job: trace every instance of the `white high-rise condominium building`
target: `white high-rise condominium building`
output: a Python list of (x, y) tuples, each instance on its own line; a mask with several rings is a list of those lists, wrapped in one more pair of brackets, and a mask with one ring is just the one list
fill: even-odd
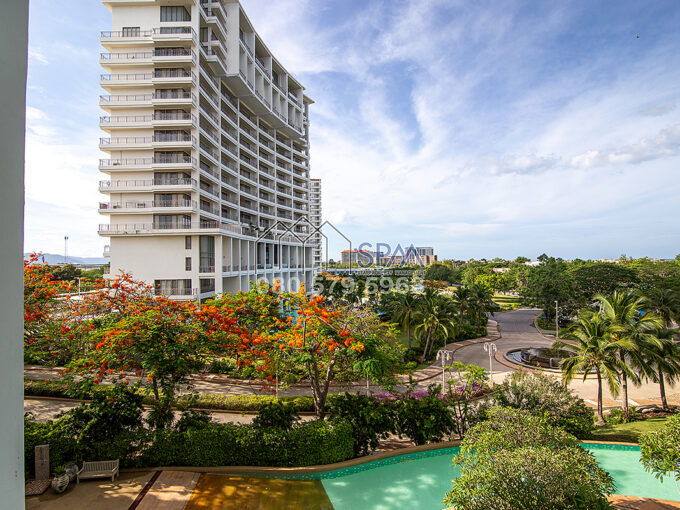
[[(322, 219), (321, 196), (321, 179), (310, 179), (310, 220), (312, 225), (317, 228), (321, 227)], [(314, 231), (312, 239), (313, 241), (313, 258), (315, 267), (320, 267), (322, 262), (322, 234), (318, 231)]]
[(283, 289), (297, 290), (301, 281), (310, 287), (313, 276), (314, 249), (308, 224), (310, 203), (308, 108), (312, 102), (304, 93), (304, 88), (277, 60), (254, 29), (238, 0), (103, 0), (112, 13), (112, 31), (102, 32), (101, 85), (105, 92), (99, 103), (106, 113), (99, 122), (106, 134), (99, 147), (108, 154), (98, 167), (108, 178), (100, 182), (100, 191), (109, 197), (100, 206), (100, 213), (108, 216), (110, 223), (101, 225), (98, 233), (111, 239), (105, 253), (110, 256), (112, 276), (123, 269), (135, 278), (153, 284), (157, 293), (175, 298), (188, 298), (249, 289), (249, 282), (257, 279), (280, 280)]

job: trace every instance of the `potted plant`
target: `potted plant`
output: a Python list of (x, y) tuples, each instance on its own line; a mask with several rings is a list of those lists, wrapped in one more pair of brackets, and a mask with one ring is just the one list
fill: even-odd
[(51, 484), (56, 493), (63, 493), (67, 488), (69, 484), (70, 480), (69, 475), (65, 470), (64, 466), (60, 466), (55, 469), (55, 475), (53, 479)]

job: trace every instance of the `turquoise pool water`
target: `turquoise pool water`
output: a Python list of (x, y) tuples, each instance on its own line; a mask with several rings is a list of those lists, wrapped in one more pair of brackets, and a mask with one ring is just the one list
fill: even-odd
[[(443, 509), (441, 501), (451, 485), (451, 480), (458, 475), (451, 462), (459, 448), (448, 448), (398, 456), (367, 463), (339, 470), (317, 473), (285, 476), (290, 479), (320, 479), (333, 505), (335, 510), (386, 510)], [(680, 493), (671, 479), (665, 479), (663, 484), (644, 470), (639, 462), (640, 449), (635, 446), (596, 444), (582, 444), (593, 453), (601, 466), (611, 474), (616, 482), (618, 494), (674, 500), (680, 500)], [(281, 478), (280, 474), (271, 476)]]

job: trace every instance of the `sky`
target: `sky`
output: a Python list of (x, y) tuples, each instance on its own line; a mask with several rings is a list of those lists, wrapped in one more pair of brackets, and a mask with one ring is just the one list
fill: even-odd
[[(459, 259), (551, 255), (567, 258), (615, 258), (621, 255), (671, 258), (680, 252), (680, 215), (678, 210), (680, 147), (680, 4), (677, 0), (639, 0), (554, 2), (493, 0), (241, 0), (258, 33), (281, 63), (306, 86), (306, 94), (316, 102), (310, 108), (311, 177), (323, 179), (323, 215), (354, 243), (433, 246), (439, 257)], [(97, 225), (108, 221), (97, 214), (97, 204), (107, 198), (98, 193), (98, 159), (105, 156), (98, 149), (99, 94), (99, 31), (110, 29), (110, 12), (96, 0), (31, 0), (27, 108), (25, 249), (63, 254), (65, 234), (69, 236), (69, 255), (99, 257), (107, 240), (96, 235)], [(345, 242), (325, 231), (331, 238), (329, 256), (336, 259)]]

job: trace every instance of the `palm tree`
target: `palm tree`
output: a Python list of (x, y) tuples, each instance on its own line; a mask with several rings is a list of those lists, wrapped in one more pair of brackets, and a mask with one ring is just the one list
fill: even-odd
[(446, 296), (436, 295), (432, 295), (424, 298), (417, 314), (417, 324), (415, 330), (416, 335), (422, 340), (424, 339), (423, 359), (427, 359), (433, 347), (436, 340), (443, 337), (447, 338), (453, 336), (458, 331), (457, 310), (456, 305), (454, 301)]
[(559, 341), (554, 342), (554, 348), (566, 350), (574, 354), (574, 356), (564, 359), (561, 364), (564, 384), (568, 385), (578, 374), (582, 373), (584, 382), (589, 373), (594, 370), (597, 378), (597, 413), (599, 424), (604, 423), (602, 401), (602, 379), (606, 381), (612, 396), (616, 397), (620, 389), (620, 374), (630, 370), (618, 356), (618, 350), (627, 346), (628, 340), (611, 341), (608, 334), (608, 325), (601, 315), (591, 312), (586, 312), (581, 314), (568, 333), (569, 338), (575, 340), (575, 344)]
[(407, 332), (408, 349), (411, 349), (411, 326), (414, 324), (415, 318), (420, 308), (420, 298), (409, 289), (406, 293), (399, 293), (394, 301), (390, 305), (393, 315), (393, 320), (401, 326), (402, 330), (405, 328)]
[(680, 344), (674, 341), (679, 331), (671, 329), (661, 329), (655, 335), (659, 343), (651, 343), (643, 350), (641, 358), (641, 368), (645, 377), (659, 384), (660, 396), (663, 410), (668, 411), (669, 409), (666, 397), (665, 383), (673, 385), (680, 379)]
[(680, 294), (675, 290), (668, 288), (654, 288), (644, 293), (648, 300), (649, 308), (662, 317), (664, 323), (664, 327), (668, 329), (672, 327), (673, 323), (680, 317)]
[(493, 293), (491, 289), (483, 285), (474, 284), (470, 286), (470, 302), (469, 306), (474, 318), (475, 327), (479, 330), (479, 324), (482, 317), (486, 316), (487, 312), (492, 314), (497, 310), (497, 306), (493, 299)]
[(470, 303), (472, 298), (472, 294), (469, 286), (458, 285), (454, 290), (452, 294), (454, 299), (458, 302), (459, 312), (459, 322), (463, 323), (463, 317), (470, 307)]
[[(612, 343), (624, 342), (619, 344), (619, 357), (623, 364), (634, 363), (633, 356), (639, 356), (642, 348), (649, 343), (659, 343), (651, 333), (663, 326), (663, 321), (660, 316), (653, 313), (644, 313), (646, 299), (634, 291), (614, 291), (609, 297), (599, 294), (594, 297), (600, 304), (600, 314), (607, 327), (607, 336)], [(622, 408), (624, 413), (628, 413), (628, 379), (629, 375), (635, 383), (638, 376), (633, 371), (622, 370), (621, 375), (623, 399)]]

